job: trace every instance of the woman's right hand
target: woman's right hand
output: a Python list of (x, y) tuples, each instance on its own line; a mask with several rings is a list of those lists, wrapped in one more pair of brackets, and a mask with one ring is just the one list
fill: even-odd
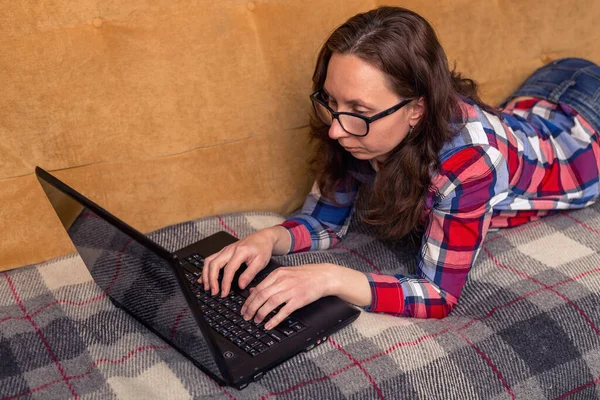
[(206, 291), (210, 289), (213, 296), (219, 292), (219, 271), (224, 268), (221, 284), (221, 298), (228, 295), (231, 287), (232, 281), (236, 272), (240, 267), (242, 263), (246, 263), (247, 267), (245, 271), (239, 276), (238, 285), (243, 290), (252, 280), (268, 263), (273, 252), (274, 247), (278, 239), (276, 231), (272, 228), (266, 228), (258, 231), (240, 240), (225, 247), (221, 250), (205, 259), (202, 275), (198, 282), (203, 284)]

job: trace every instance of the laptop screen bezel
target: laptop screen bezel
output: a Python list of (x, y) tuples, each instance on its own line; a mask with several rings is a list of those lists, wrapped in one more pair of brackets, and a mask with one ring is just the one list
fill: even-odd
[(192, 358), (144, 321), (139, 319), (131, 313), (117, 301), (111, 297), (111, 301), (126, 312), (143, 325), (179, 352), (213, 379), (221, 386), (230, 384), (232, 380), (230, 372), (215, 344), (216, 340), (211, 329), (203, 318), (198, 303), (186, 286), (182, 269), (179, 265), (177, 256), (107, 211), (37, 165), (34, 171), (38, 180), (42, 180), (92, 211), (107, 222), (156, 254), (170, 265), (186, 301), (194, 317), (200, 328), (202, 334), (205, 338), (209, 349), (224, 379), (214, 374), (207, 368)]

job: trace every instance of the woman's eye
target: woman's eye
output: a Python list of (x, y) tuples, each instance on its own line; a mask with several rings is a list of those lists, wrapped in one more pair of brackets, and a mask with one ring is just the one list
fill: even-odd
[(369, 112), (366, 111), (360, 110), (358, 110), (353, 111), (357, 114), (361, 115), (365, 115)]

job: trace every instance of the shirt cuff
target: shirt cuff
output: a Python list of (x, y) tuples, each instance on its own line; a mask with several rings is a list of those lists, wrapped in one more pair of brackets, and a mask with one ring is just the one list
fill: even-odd
[(299, 221), (294, 219), (283, 222), (280, 226), (286, 229), (290, 235), (291, 240), (289, 250), (283, 255), (305, 251), (310, 251), (311, 249), (312, 242), (310, 233), (307, 227)]
[(398, 279), (393, 276), (379, 274), (365, 273), (370, 285), (372, 300), (371, 305), (363, 308), (365, 311), (372, 312), (384, 312), (399, 315), (403, 313), (405, 308), (405, 300), (402, 287)]

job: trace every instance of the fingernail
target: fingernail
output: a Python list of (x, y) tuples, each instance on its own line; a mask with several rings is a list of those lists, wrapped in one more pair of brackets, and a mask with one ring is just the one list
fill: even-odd
[(270, 322), (266, 324), (265, 327), (266, 330), (270, 330), (272, 326)]

